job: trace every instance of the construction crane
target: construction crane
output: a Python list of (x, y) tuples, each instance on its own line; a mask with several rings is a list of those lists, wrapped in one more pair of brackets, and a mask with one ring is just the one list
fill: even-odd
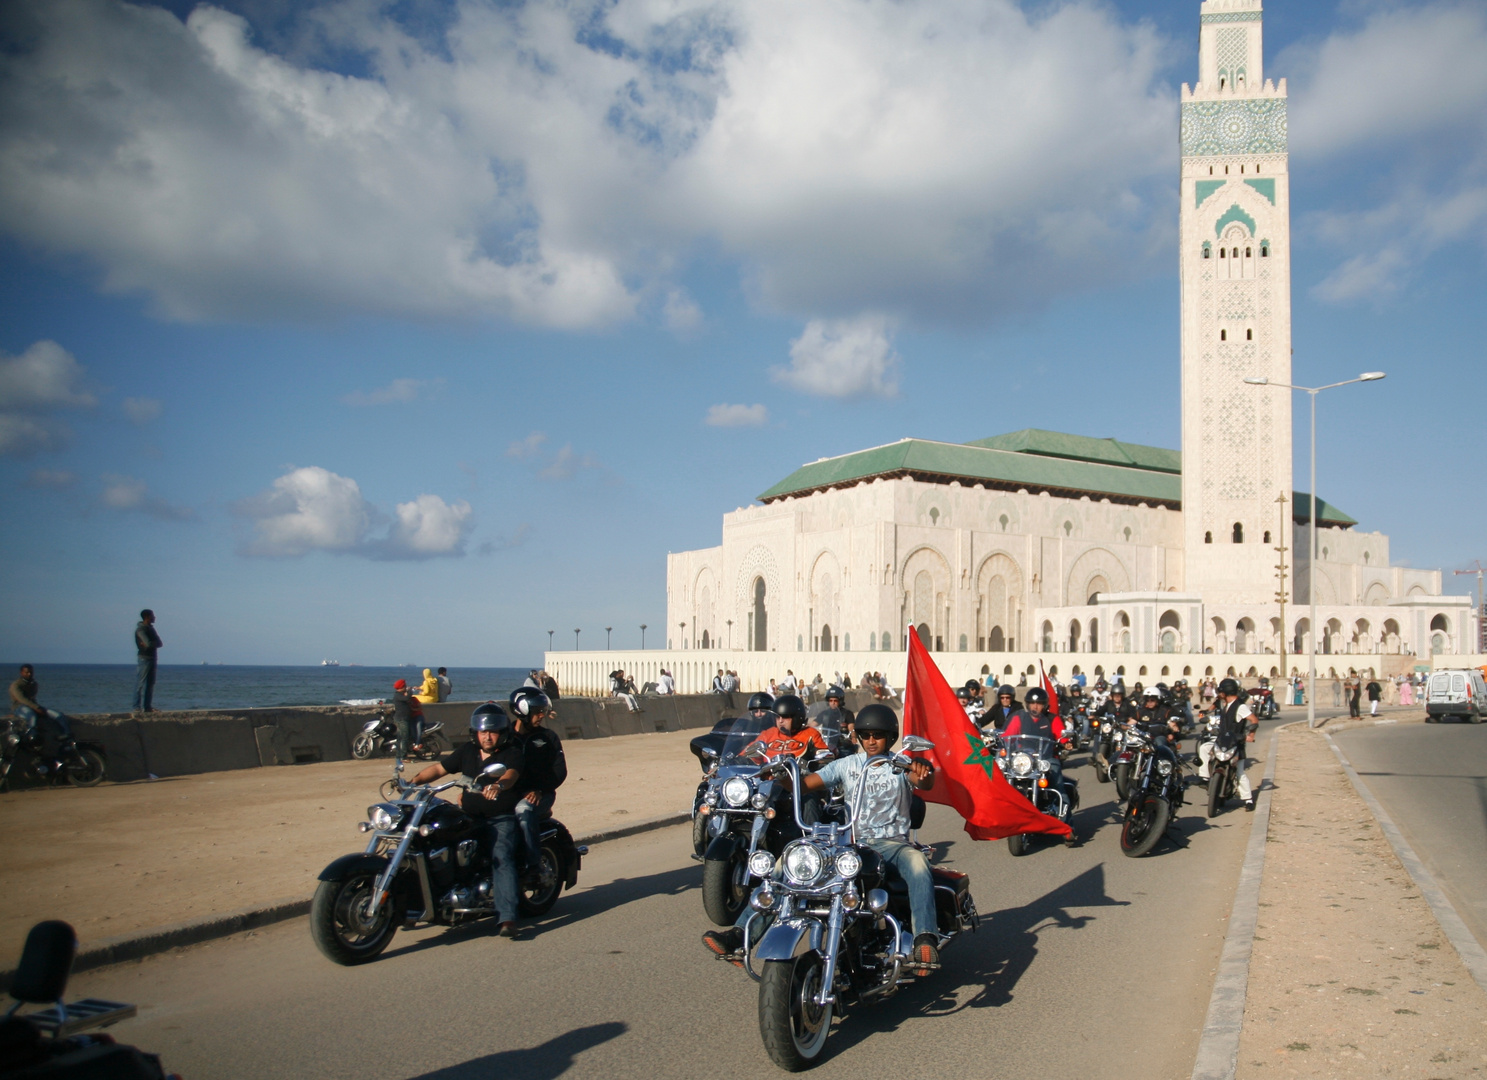
[(1487, 568), (1483, 567), (1480, 560), (1474, 560), (1474, 569), (1452, 571), (1456, 576), (1475, 574), (1477, 578), (1478, 590), (1479, 641), (1478, 648), (1482, 651), (1487, 651), (1487, 606), (1484, 606), (1483, 586), (1484, 574), (1487, 574)]

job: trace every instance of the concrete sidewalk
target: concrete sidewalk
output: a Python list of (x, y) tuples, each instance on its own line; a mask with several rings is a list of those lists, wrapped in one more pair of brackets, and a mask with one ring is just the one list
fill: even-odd
[[(43, 918), (64, 918), (78, 930), (82, 955), (106, 942), (157, 935), (160, 929), (234, 913), (283, 911), (310, 898), (318, 872), (336, 856), (363, 849), (367, 838), (356, 828), (391, 772), (391, 760), (379, 759), (209, 773), (79, 790), (65, 787), (12, 792), (0, 799), (0, 832), (8, 838), (0, 876), (0, 971), (13, 967), (30, 926)], [(577, 837), (591, 837), (688, 813), (701, 770), (686, 747), (696, 730), (565, 742), (570, 777), (560, 791), (554, 812)], [(240, 921), (223, 923), (222, 934), (248, 927)], [(167, 936), (162, 947), (182, 943)]]

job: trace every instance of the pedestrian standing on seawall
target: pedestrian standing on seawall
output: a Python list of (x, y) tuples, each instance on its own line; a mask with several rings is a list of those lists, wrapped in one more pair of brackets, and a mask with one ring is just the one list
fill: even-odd
[(442, 702), (448, 700), (452, 694), (452, 684), (447, 673), (447, 668), (442, 666), (437, 669), (438, 697), (437, 701)]
[(133, 704), (133, 711), (147, 713), (154, 711), (152, 706), (157, 668), (157, 652), (164, 644), (154, 628), (155, 616), (151, 609), (143, 609), (140, 614), (140, 620), (135, 629), (135, 642), (137, 653), (136, 687)]

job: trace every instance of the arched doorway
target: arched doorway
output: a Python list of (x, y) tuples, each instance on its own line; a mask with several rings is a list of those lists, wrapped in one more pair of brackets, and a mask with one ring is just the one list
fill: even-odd
[(927, 649), (933, 648), (933, 641), (929, 624), (926, 622), (921, 622), (916, 628), (917, 635), (919, 636), (921, 644)]
[(829, 624), (822, 624), (820, 634), (818, 651), (827, 652), (832, 652), (832, 631)]
[(988, 650), (994, 652), (1000, 652), (1005, 651), (1005, 642), (1003, 632), (1001, 626), (995, 626), (991, 631), (988, 641)]
[(700, 640), (700, 648), (705, 650), (710, 648), (710, 635), (708, 631), (704, 630)]
[(766, 586), (763, 576), (755, 579), (753, 590), (753, 606), (750, 615), (750, 638), (752, 651), (767, 651), (767, 631)]

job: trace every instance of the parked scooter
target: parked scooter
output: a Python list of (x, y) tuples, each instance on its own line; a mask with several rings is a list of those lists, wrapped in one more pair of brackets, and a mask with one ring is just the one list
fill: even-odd
[[(353, 756), (358, 759), (368, 759), (384, 752), (393, 753), (398, 735), (395, 723), (390, 713), (379, 712), (374, 719), (367, 721), (360, 732), (353, 739), (351, 748)], [(424, 725), (422, 741), (411, 748), (407, 756), (413, 760), (433, 760), (453, 749), (442, 733), (443, 722), (435, 722)]]

